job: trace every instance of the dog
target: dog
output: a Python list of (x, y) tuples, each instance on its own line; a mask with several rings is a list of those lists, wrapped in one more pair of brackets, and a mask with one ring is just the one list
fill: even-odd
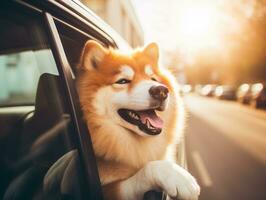
[(111, 48), (107, 48), (95, 41), (90, 40), (85, 44), (78, 69), (77, 87), (82, 111), (90, 133), (96, 157), (101, 182), (105, 199), (116, 200), (142, 200), (145, 192), (152, 190), (162, 190), (172, 198), (195, 200), (199, 198), (200, 188), (195, 179), (191, 174), (174, 162), (176, 145), (182, 136), (182, 129), (184, 125), (184, 110), (175, 79), (170, 72), (158, 65), (159, 55), (159, 49), (157, 43), (151, 43), (145, 47), (136, 49), (129, 53), (125, 53)]

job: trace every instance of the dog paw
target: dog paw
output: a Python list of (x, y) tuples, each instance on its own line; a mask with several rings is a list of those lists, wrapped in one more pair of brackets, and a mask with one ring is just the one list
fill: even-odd
[(153, 182), (154, 185), (155, 183), (155, 187), (159, 187), (162, 189), (173, 199), (177, 198), (187, 200), (197, 200), (200, 193), (200, 188), (195, 179), (191, 174), (181, 167), (175, 164), (168, 161), (152, 161), (147, 165), (148, 172), (152, 178)]

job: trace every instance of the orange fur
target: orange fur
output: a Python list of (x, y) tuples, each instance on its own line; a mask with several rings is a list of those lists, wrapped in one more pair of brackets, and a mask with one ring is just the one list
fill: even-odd
[[(158, 66), (158, 55), (152, 56), (147, 55), (146, 49), (138, 49), (128, 55), (122, 53), (113, 49), (102, 49), (105, 55), (98, 64), (96, 69), (86, 69), (86, 57), (93, 47), (99, 45), (95, 42), (88, 41), (85, 47), (82, 55), (77, 84), (82, 110), (84, 114), (84, 118), (87, 123), (91, 136), (93, 145), (97, 160), (100, 177), (103, 187), (104, 195), (110, 199), (119, 199), (118, 190), (119, 192), (119, 181), (127, 178), (133, 175), (149, 161), (165, 159), (169, 145), (174, 143), (176, 127), (178, 118), (182, 116), (182, 107), (178, 106), (180, 100), (177, 94), (176, 84), (173, 77), (165, 70)], [(95, 100), (95, 93), (103, 87), (112, 85), (116, 79), (121, 65), (127, 65), (131, 66), (135, 73), (134, 78), (128, 88), (128, 93), (140, 81), (145, 79), (150, 80), (150, 77), (144, 73), (144, 66), (148, 64), (151, 66), (158, 81), (162, 83), (168, 87), (171, 94), (175, 97), (177, 102), (171, 110), (171, 114), (165, 122), (163, 134), (152, 137), (142, 137), (129, 131), (125, 134), (119, 133), (108, 120), (107, 116), (96, 113), (94, 104)], [(109, 90), (121, 90), (116, 88), (112, 88)]]

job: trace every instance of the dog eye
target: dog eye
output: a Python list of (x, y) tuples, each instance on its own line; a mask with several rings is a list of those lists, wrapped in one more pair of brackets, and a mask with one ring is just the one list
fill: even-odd
[(120, 79), (114, 83), (119, 84), (126, 84), (131, 82), (131, 80), (125, 79)]
[(151, 80), (158, 82), (157, 79), (156, 79), (152, 77)]

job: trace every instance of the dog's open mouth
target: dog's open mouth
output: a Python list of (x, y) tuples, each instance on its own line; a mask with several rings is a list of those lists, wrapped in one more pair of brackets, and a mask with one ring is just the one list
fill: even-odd
[(120, 109), (119, 108), (118, 113), (122, 118), (123, 119), (129, 123), (138, 126), (139, 129), (144, 132), (150, 135), (157, 135), (161, 133), (163, 125), (163, 120), (159, 117), (157, 116), (155, 111), (154, 109), (138, 111), (125, 109)]

